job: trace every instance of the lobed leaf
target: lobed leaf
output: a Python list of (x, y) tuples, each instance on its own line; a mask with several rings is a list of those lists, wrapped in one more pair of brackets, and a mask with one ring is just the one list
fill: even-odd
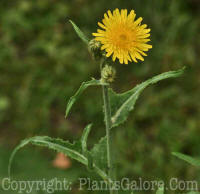
[(132, 89), (126, 92), (119, 94), (115, 93), (112, 89), (109, 89), (109, 93), (111, 105), (112, 119), (112, 127), (118, 126), (120, 124), (126, 121), (129, 112), (134, 109), (135, 104), (139, 96), (144, 89), (151, 84), (154, 84), (158, 82), (159, 81), (170, 78), (174, 78), (179, 76), (183, 74), (184, 70), (184, 68), (177, 71), (171, 71), (163, 73), (152, 78), (138, 85)]
[(193, 165), (194, 166), (195, 166), (199, 167), (200, 165), (200, 160), (195, 159), (190, 156), (180, 153), (176, 152), (172, 152), (172, 155), (176, 156), (176, 157), (189, 163)]
[(89, 41), (88, 37), (84, 34), (76, 24), (71, 20), (68, 21), (72, 24), (72, 25), (75, 31), (81, 40), (88, 45)]
[(99, 80), (92, 79), (92, 80), (85, 82), (83, 82), (78, 90), (75, 94), (75, 95), (70, 98), (68, 102), (66, 110), (65, 117), (67, 117), (73, 105), (85, 89), (86, 89), (90, 86), (91, 86), (106, 85)]

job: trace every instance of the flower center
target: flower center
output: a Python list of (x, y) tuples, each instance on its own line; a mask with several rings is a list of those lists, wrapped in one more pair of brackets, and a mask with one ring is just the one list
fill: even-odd
[(127, 36), (124, 34), (120, 34), (119, 38), (123, 41), (127, 40)]

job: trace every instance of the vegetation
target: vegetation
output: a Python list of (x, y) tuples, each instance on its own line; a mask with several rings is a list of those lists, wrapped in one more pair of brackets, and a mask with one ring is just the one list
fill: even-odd
[[(151, 29), (152, 43), (153, 47), (143, 63), (125, 65), (115, 64), (118, 70), (116, 81), (113, 85), (114, 90), (121, 93), (130, 89), (145, 80), (155, 75), (187, 66), (187, 71), (181, 78), (163, 81), (156, 85), (147, 88), (137, 101), (134, 112), (130, 113), (127, 123), (117, 128), (113, 140), (118, 154), (117, 159), (118, 177), (142, 177), (146, 180), (160, 179), (166, 181), (173, 177), (177, 177), (186, 180), (200, 180), (198, 168), (189, 165), (171, 155), (171, 152), (180, 152), (192, 156), (200, 157), (200, 149), (198, 127), (199, 129), (199, 62), (198, 58), (199, 44), (199, 2), (190, 0), (182, 2), (173, 0), (169, 2), (157, 1), (121, 1), (109, 2), (104, 0), (100, 1), (89, 0), (85, 1), (29, 1), (24, 0), (12, 2), (1, 0), (0, 5), (1, 14), (0, 45), (0, 114), (1, 137), (0, 146), (0, 180), (8, 175), (6, 170), (11, 150), (23, 139), (38, 135), (42, 135), (73, 140), (80, 138), (84, 127), (93, 120), (94, 124), (89, 137), (89, 148), (93, 147), (100, 137), (105, 136), (105, 132), (102, 128), (103, 124), (102, 104), (100, 90), (91, 86), (80, 98), (68, 119), (64, 118), (66, 103), (79, 86), (83, 80), (89, 80), (91, 76), (99, 79), (99, 70), (89, 54), (85, 51), (85, 46), (72, 31), (72, 27), (68, 20), (72, 19), (82, 30), (86, 34), (90, 34), (96, 30), (96, 23), (101, 19), (102, 15), (107, 9), (122, 8), (134, 9), (138, 15), (142, 16)], [(85, 169), (72, 160), (72, 167), (64, 171), (53, 169), (50, 162), (55, 157), (54, 153), (42, 149), (38, 151), (34, 146), (20, 151), (13, 163), (13, 177), (18, 178), (34, 178), (55, 176), (60, 177), (69, 177), (74, 183), (74, 189), (71, 193), (76, 193), (76, 179), (81, 176), (96, 176), (91, 172), (87, 173)]]

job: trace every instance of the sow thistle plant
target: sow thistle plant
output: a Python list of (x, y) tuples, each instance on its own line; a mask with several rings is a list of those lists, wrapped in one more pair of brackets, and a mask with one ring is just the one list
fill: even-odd
[[(165, 79), (178, 77), (183, 74), (184, 69), (166, 72), (151, 78), (127, 91), (123, 93), (116, 93), (111, 87), (110, 83), (114, 82), (117, 71), (113, 64), (117, 59), (120, 64), (136, 63), (139, 60), (144, 61), (144, 56), (147, 56), (146, 52), (153, 47), (149, 44), (150, 30), (146, 24), (141, 24), (142, 18), (140, 17), (136, 20), (136, 14), (132, 9), (129, 14), (126, 9), (116, 9), (112, 12), (109, 10), (104, 16), (102, 23), (98, 22), (98, 26), (102, 29), (98, 29), (96, 33), (91, 33), (95, 37), (91, 40), (86, 36), (74, 22), (70, 21), (76, 33), (87, 46), (94, 59), (100, 62), (100, 75), (102, 77), (98, 80), (93, 78), (89, 81), (83, 82), (77, 92), (69, 99), (66, 110), (66, 118), (67, 118), (74, 104), (83, 92), (85, 90), (90, 86), (101, 86), (103, 95), (103, 109), (105, 125), (105, 133), (107, 134), (98, 141), (90, 151), (87, 147), (87, 140), (93, 124), (90, 124), (86, 126), (80, 139), (71, 143), (65, 140), (43, 136), (36, 136), (23, 140), (14, 150), (11, 155), (9, 163), (8, 172), (10, 177), (11, 165), (14, 157), (17, 151), (29, 143), (40, 146), (44, 146), (62, 153), (86, 166), (90, 170), (96, 173), (104, 180), (108, 183), (110, 194), (118, 192), (112, 187), (115, 179), (114, 174), (114, 168), (113, 164), (111, 130), (113, 133), (114, 128), (125, 122), (127, 119), (129, 112), (133, 110), (136, 102), (142, 91), (151, 84), (154, 84)], [(160, 187), (157, 193), (163, 193), (164, 189)]]

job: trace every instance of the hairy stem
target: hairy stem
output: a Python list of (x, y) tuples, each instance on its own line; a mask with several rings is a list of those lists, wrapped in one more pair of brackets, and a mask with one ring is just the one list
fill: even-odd
[[(107, 154), (108, 170), (108, 174), (110, 179), (113, 180), (112, 174), (113, 175), (112, 171), (113, 167), (112, 162), (113, 164), (112, 160), (111, 149), (111, 138), (110, 134), (111, 124), (111, 114), (109, 98), (108, 93), (108, 86), (102, 86), (103, 94), (104, 107), (105, 119), (106, 129), (107, 145)], [(111, 188), (110, 190), (110, 194), (113, 194), (114, 193)]]
[[(111, 136), (110, 132), (111, 126), (111, 114), (110, 101), (108, 93), (108, 86), (106, 85), (107, 86), (102, 86), (103, 98), (103, 103), (105, 118), (106, 133), (107, 141), (107, 155), (108, 171), (108, 175), (111, 180), (113, 180), (113, 164), (112, 155)], [(110, 187), (110, 194), (114, 194), (114, 192)], [(102, 70), (103, 61), (102, 61), (100, 65), (100, 66)], [(110, 185), (111, 187), (111, 184)]]

